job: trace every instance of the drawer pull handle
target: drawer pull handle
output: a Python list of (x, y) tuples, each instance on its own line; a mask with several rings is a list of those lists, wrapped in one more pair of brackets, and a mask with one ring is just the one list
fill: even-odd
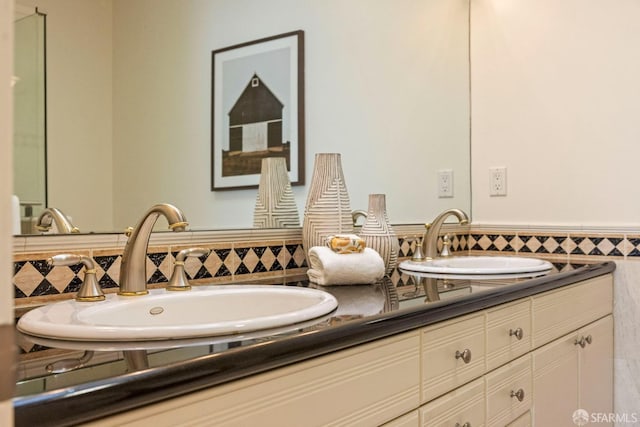
[(591, 335), (589, 335), (586, 337), (582, 336), (579, 340), (577, 339), (575, 340), (574, 345), (579, 345), (582, 347), (580, 348), (585, 348), (587, 344), (592, 344), (593, 340), (593, 339)]
[(520, 402), (524, 401), (525, 393), (523, 389), (520, 389), (514, 392), (513, 389), (510, 394), (510, 395), (512, 398), (514, 397)]
[(465, 424), (456, 423), (455, 426), (456, 427), (471, 427), (471, 424), (468, 422), (463, 423)]
[(462, 359), (465, 364), (468, 364), (471, 360), (471, 351), (468, 349), (466, 349), (461, 352), (460, 351), (456, 351), (455, 358), (458, 359)]
[(521, 340), (523, 337), (523, 329), (519, 327), (518, 328), (509, 330), (509, 336), (515, 336), (517, 340)]

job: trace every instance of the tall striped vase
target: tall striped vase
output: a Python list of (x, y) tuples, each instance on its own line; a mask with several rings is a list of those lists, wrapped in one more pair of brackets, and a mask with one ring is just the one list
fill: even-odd
[(336, 234), (353, 232), (353, 221), (351, 213), (350, 202), (346, 186), (341, 163), (341, 155), (337, 153), (316, 153), (312, 176), (305, 206), (302, 234), (303, 240), (303, 247), (308, 260), (308, 252), (312, 246), (325, 246), (327, 237)]
[(298, 209), (293, 194), (290, 181), (287, 170), (285, 157), (262, 158), (261, 169), (261, 173), (257, 197), (254, 212), (254, 228), (276, 228), (299, 227), (300, 225)]
[(366, 246), (376, 250), (382, 258), (385, 264), (385, 271), (388, 276), (394, 270), (397, 264), (399, 252), (399, 242), (396, 234), (390, 224), (386, 209), (386, 198), (385, 194), (370, 194), (366, 220), (361, 229), (360, 233), (360, 237), (366, 242)]

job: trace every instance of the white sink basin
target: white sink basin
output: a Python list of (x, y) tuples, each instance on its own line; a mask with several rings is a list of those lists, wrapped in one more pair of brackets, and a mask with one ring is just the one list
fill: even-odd
[(32, 310), (21, 317), (17, 325), (19, 330), (26, 334), (49, 338), (82, 341), (130, 341), (178, 339), (236, 334), (281, 327), (321, 317), (333, 311), (337, 306), (337, 300), (329, 293), (314, 289), (280, 286), (246, 285), (194, 286), (191, 291), (169, 292), (163, 289), (150, 290), (149, 296), (125, 297), (114, 294), (107, 295), (106, 300), (99, 302), (79, 302), (72, 300), (51, 304)]
[(425, 273), (433, 277), (442, 277), (483, 278), (532, 277), (543, 275), (549, 272), (552, 268), (552, 264), (546, 261), (534, 258), (510, 256), (462, 256), (458, 257), (449, 257), (420, 262), (408, 261), (400, 262), (399, 268), (410, 272)]

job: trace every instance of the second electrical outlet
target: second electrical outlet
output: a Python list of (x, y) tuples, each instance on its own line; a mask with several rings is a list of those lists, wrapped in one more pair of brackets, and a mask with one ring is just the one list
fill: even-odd
[(443, 169), (438, 171), (438, 198), (452, 198), (454, 194), (453, 193), (453, 169)]
[(490, 196), (507, 196), (507, 168), (503, 166), (504, 167), (494, 167), (490, 168), (490, 187), (489, 192)]

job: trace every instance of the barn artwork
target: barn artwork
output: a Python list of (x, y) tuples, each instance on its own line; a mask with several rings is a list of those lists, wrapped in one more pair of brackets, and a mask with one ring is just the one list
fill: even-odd
[(303, 31), (294, 32), (220, 49), (212, 52), (212, 135), (211, 154), (213, 191), (243, 188), (257, 188), (260, 178), (262, 160), (271, 157), (284, 157), (291, 185), (304, 185), (304, 64)]
[(257, 74), (254, 74), (229, 113), (229, 150), (222, 150), (222, 176), (260, 174), (261, 160), (268, 157), (285, 157), (288, 171), (290, 167), (290, 158), (289, 141), (283, 141), (283, 109), (284, 105), (273, 93)]

